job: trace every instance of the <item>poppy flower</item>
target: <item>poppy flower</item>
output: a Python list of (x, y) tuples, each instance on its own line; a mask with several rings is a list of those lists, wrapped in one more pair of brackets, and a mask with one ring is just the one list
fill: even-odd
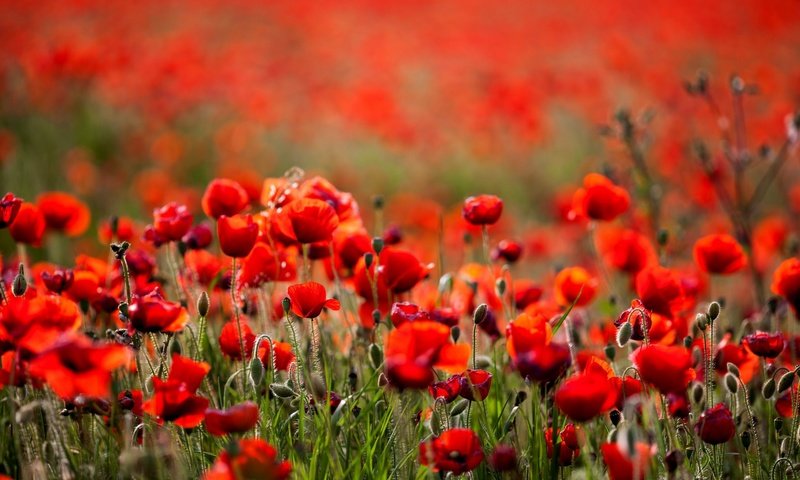
[(133, 220), (129, 217), (119, 216), (102, 222), (98, 227), (98, 237), (100, 242), (107, 245), (114, 241), (132, 241), (135, 236), (135, 228)]
[(407, 302), (397, 302), (392, 305), (390, 313), (390, 319), (394, 327), (398, 327), (404, 323), (419, 320), (430, 320), (429, 315), (427, 311), (421, 309), (418, 305)]
[(56, 294), (60, 294), (64, 291), (70, 288), (74, 280), (74, 272), (70, 269), (57, 269), (51, 272), (42, 272), (41, 278), (48, 290)]
[(543, 292), (543, 288), (539, 285), (529, 280), (520, 279), (513, 282), (514, 302), (517, 309), (522, 310), (541, 299)]
[(52, 230), (64, 233), (69, 236), (77, 236), (85, 232), (89, 225), (90, 215), (87, 205), (71, 195), (63, 192), (50, 192), (40, 195), (37, 199), (37, 205), (44, 216), (47, 227)]
[(783, 351), (785, 344), (785, 340), (781, 332), (772, 333), (759, 331), (748, 335), (743, 338), (744, 345), (754, 354), (763, 358), (776, 358)]
[(232, 406), (225, 410), (211, 409), (207, 409), (205, 413), (205, 426), (207, 431), (211, 434), (217, 436), (222, 436), (228, 434), (245, 432), (253, 428), (258, 421), (259, 415), (259, 410), (257, 405), (251, 401)]
[(378, 275), (382, 281), (383, 285), (393, 293), (398, 294), (404, 293), (410, 290), (428, 275), (429, 271), (427, 266), (422, 264), (415, 255), (408, 251), (392, 247), (385, 247), (380, 253), (379, 258)]
[(491, 252), (491, 260), (496, 261), (501, 259), (511, 264), (516, 263), (521, 257), (523, 250), (523, 245), (517, 241), (511, 240), (501, 240)]
[(630, 205), (630, 197), (625, 189), (616, 185), (604, 176), (596, 173), (592, 173), (585, 176), (583, 182), (583, 188), (578, 189), (573, 196), (572, 212), (575, 218), (589, 218), (593, 220), (609, 221), (613, 220), (626, 211)]
[(447, 403), (451, 403), (458, 397), (461, 390), (462, 380), (462, 375), (453, 375), (443, 381), (432, 383), (428, 388), (429, 392), (434, 399), (440, 399)]
[(237, 278), (237, 286), (256, 288), (267, 282), (282, 281), (293, 281), (297, 275), (295, 258), (285, 249), (275, 250), (265, 243), (258, 242), (242, 261)]
[(503, 202), (498, 196), (486, 195), (471, 196), (465, 199), (462, 210), (462, 217), (469, 223), (473, 225), (491, 225), (497, 222), (501, 215), (503, 210)]
[(652, 242), (642, 234), (633, 230), (602, 229), (598, 233), (598, 248), (605, 262), (615, 269), (619, 271), (631, 274), (636, 274), (648, 265), (656, 262), (657, 258)]
[(387, 377), (391, 383), (399, 388), (409, 388), (422, 389), (428, 387), (434, 379), (433, 367), (448, 371), (465, 371), (470, 349), (467, 344), (450, 344), (450, 328), (442, 324), (431, 321), (416, 321), (406, 323), (390, 332), (386, 339), (385, 351), (385, 365)]
[(6, 228), (13, 223), (22, 205), (23, 200), (17, 197), (12, 193), (9, 192), (0, 199), (0, 229)]
[(9, 228), (9, 233), (15, 242), (35, 246), (39, 246), (45, 233), (46, 225), (45, 219), (41, 211), (36, 205), (24, 201), (19, 208), (14, 221)]
[(316, 282), (311, 281), (306, 283), (291, 285), (288, 289), (288, 296), (291, 300), (292, 310), (298, 317), (311, 319), (319, 317), (323, 309), (340, 310), (340, 303), (337, 299), (326, 298), (326, 292), (324, 286)]
[(647, 478), (650, 467), (651, 448), (643, 443), (637, 443), (634, 447), (635, 452), (632, 457), (628, 452), (628, 449), (617, 443), (605, 443), (601, 445), (601, 452), (604, 462), (608, 468), (608, 475), (610, 480), (643, 480)]
[(497, 444), (487, 460), (492, 469), (498, 472), (516, 471), (517, 467), (517, 454), (515, 448), (511, 445)]
[(242, 439), (232, 448), (221, 453), (209, 470), (204, 473), (202, 480), (253, 480), (257, 479), (274, 480), (284, 480), (289, 478), (292, 470), (290, 461), (279, 461), (276, 449), (264, 440), (258, 439)]
[(592, 419), (598, 415), (611, 408), (616, 397), (606, 375), (595, 373), (583, 373), (572, 377), (563, 382), (555, 394), (555, 402), (559, 409), (572, 420), (578, 422), (584, 422)]
[(650, 314), (640, 299), (634, 299), (631, 303), (631, 307), (622, 312), (614, 322), (615, 327), (619, 328), (625, 323), (631, 323), (633, 328), (631, 337), (633, 340), (642, 341), (645, 337), (645, 331), (650, 332), (653, 322)]
[(319, 242), (328, 242), (332, 240), (333, 233), (339, 225), (339, 219), (333, 207), (325, 201), (308, 198), (301, 198), (292, 202), (280, 212), (276, 220), (276, 225), (280, 233), (287, 238), (302, 244), (307, 244)]
[(219, 178), (211, 181), (206, 188), (201, 201), (202, 208), (205, 214), (211, 218), (217, 219), (222, 216), (233, 216), (239, 213), (248, 205), (249, 199), (246, 191), (235, 181), (228, 179), (220, 179)]
[(179, 303), (171, 302), (164, 299), (158, 288), (143, 296), (135, 296), (128, 308), (128, 317), (132, 328), (141, 332), (179, 332), (189, 320), (188, 313)]
[(110, 396), (110, 389), (113, 371), (127, 364), (130, 359), (130, 351), (122, 345), (96, 343), (82, 335), (70, 332), (63, 335), (49, 348), (45, 350), (29, 363), (29, 374), (46, 382), (55, 393), (64, 399), (73, 399), (79, 395), (95, 398), (106, 398)]
[[(372, 251), (372, 237), (362, 228), (355, 229), (351, 228), (347, 229), (337, 229), (334, 239), (334, 250), (341, 266), (348, 270), (352, 270), (365, 253)], [(386, 246), (390, 244), (385, 242)]]
[(638, 370), (642, 381), (652, 385), (662, 393), (667, 394), (672, 392), (679, 393), (684, 393), (688, 385), (695, 377), (691, 354), (686, 348), (674, 346), (651, 345), (638, 348), (631, 355), (631, 360)]
[[(234, 320), (230, 320), (222, 327), (218, 341), (222, 353), (233, 360), (242, 360), (242, 343), (240, 343), (239, 328)], [(242, 335), (242, 340), (246, 357), (249, 358), (252, 354), (252, 350), (254, 347), (255, 336), (248, 322), (240, 318)]]
[(642, 393), (644, 389), (641, 381), (631, 376), (625, 376), (624, 379), (619, 377), (613, 376), (608, 379), (614, 392), (615, 398), (613, 405), (618, 410), (622, 410), (624, 407), (627, 400)]
[(561, 270), (557, 275), (555, 279), (555, 289), (556, 301), (563, 306), (568, 306), (574, 303), (577, 306), (584, 306), (590, 303), (594, 298), (597, 288), (597, 279), (590, 275), (588, 271), (581, 267), (569, 267)]
[(654, 265), (645, 268), (638, 273), (635, 279), (635, 288), (637, 295), (646, 309), (650, 312), (672, 317), (680, 307), (683, 300), (683, 289), (680, 280), (675, 272), (665, 267)]
[[(558, 464), (561, 466), (567, 466), (572, 465), (573, 461), (580, 455), (580, 443), (578, 439), (577, 429), (574, 424), (569, 423), (562, 428), (559, 437), (559, 451)], [(553, 458), (554, 450), (553, 427), (546, 429), (544, 434), (545, 438), (547, 458)]]
[(699, 417), (695, 425), (695, 430), (702, 440), (706, 443), (713, 445), (725, 443), (731, 439), (736, 434), (736, 429), (732, 414), (728, 407), (723, 402), (718, 404), (704, 411)]
[(453, 428), (443, 432), (437, 437), (421, 443), (419, 448), (420, 454), (420, 464), (425, 465), (431, 465), (435, 471), (448, 472), (458, 475), (473, 470), (479, 466), (484, 458), (484, 454), (479, 437), (471, 429), (461, 428)]
[(188, 249), (192, 250), (205, 249), (213, 242), (213, 234), (211, 228), (206, 221), (190, 227), (190, 230), (182, 237), (181, 241)]
[(773, 274), (771, 289), (774, 293), (781, 296), (791, 305), (795, 312), (800, 312), (800, 259), (794, 258), (790, 258), (782, 262)]
[(153, 396), (143, 404), (143, 410), (158, 420), (159, 424), (168, 421), (172, 422), (176, 425), (185, 428), (193, 428), (197, 426), (203, 421), (209, 400), (195, 394), (203, 380), (210, 370), (210, 366), (204, 362), (197, 362), (173, 353), (171, 367), (166, 381), (156, 377), (152, 378), (154, 391)]
[(270, 342), (266, 341), (262, 341), (259, 345), (259, 349), (257, 354), (262, 364), (265, 368), (269, 368), (271, 360), (274, 359), (275, 368), (280, 371), (288, 371), (290, 365), (296, 360), (290, 343), (277, 341), (273, 341), (272, 344), (274, 347), (274, 358), (272, 354)]
[(689, 401), (688, 396), (685, 392), (681, 394), (672, 392), (666, 396), (669, 417), (683, 419), (688, 419), (691, 409), (691, 405)]
[(717, 373), (724, 375), (727, 371), (727, 364), (732, 363), (739, 369), (741, 381), (746, 384), (750, 382), (761, 369), (759, 358), (743, 345), (740, 345), (730, 342), (731, 334), (726, 334), (722, 341), (718, 345), (714, 362)]
[(698, 239), (694, 246), (693, 252), (695, 260), (699, 268), (705, 272), (712, 274), (718, 274), (723, 275), (735, 273), (745, 267), (747, 263), (746, 255), (742, 247), (732, 236), (725, 234), (712, 234)]
[(461, 375), (460, 382), (460, 390), (459, 394), (464, 398), (471, 401), (482, 401), (488, 396), (492, 382), (492, 374), (484, 370), (477, 369), (475, 370), (467, 370)]
[(192, 225), (193, 219), (189, 209), (184, 205), (175, 202), (171, 202), (163, 206), (154, 210), (153, 215), (154, 219), (153, 226), (153, 230), (157, 237), (165, 242), (174, 241), (179, 241), (188, 232)]
[(247, 256), (253, 248), (256, 242), (259, 231), (258, 226), (253, 220), (252, 214), (229, 217), (224, 215), (218, 217), (217, 232), (221, 249), (225, 255), (234, 258), (242, 258)]

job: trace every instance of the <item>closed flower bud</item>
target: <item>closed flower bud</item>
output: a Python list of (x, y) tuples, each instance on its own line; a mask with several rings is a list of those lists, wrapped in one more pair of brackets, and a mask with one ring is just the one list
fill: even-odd
[(381, 314), (379, 309), (374, 309), (372, 312), (372, 316), (373, 322), (376, 326), (380, 323), (381, 319)]
[(742, 443), (743, 446), (745, 450), (748, 450), (751, 443), (751, 436), (750, 432), (746, 430), (746, 431), (742, 432), (740, 436)]
[(287, 316), (291, 309), (291, 301), (289, 297), (284, 297), (282, 301), (282, 306), (285, 316), (286, 314)]
[(461, 331), (459, 327), (457, 326), (453, 326), (450, 331), (451, 335), (452, 338), (454, 343), (457, 343), (460, 336)]
[(691, 391), (692, 395), (692, 399), (696, 405), (702, 402), (705, 394), (703, 386), (699, 383), (694, 383)]
[(487, 369), (491, 367), (492, 366), (492, 362), (491, 358), (485, 355), (477, 355), (475, 361), (476, 359), (476, 365), (475, 365), (477, 369)]
[(730, 362), (728, 362), (726, 366), (729, 373), (737, 377), (738, 378), (740, 378), (740, 372), (738, 367), (734, 364)]
[(252, 382), (254, 386), (259, 386), (264, 379), (265, 373), (265, 369), (259, 357), (254, 355), (249, 364), (250, 377)]
[(27, 289), (27, 281), (24, 275), (24, 268), (22, 264), (20, 264), (18, 273), (15, 277), (12, 284), (12, 292), (14, 296), (19, 297), (23, 296)]
[(368, 269), (370, 268), (374, 260), (374, 255), (372, 252), (368, 252), (364, 254), (365, 267)]
[(695, 323), (697, 327), (700, 331), (705, 331), (707, 327), (708, 321), (708, 317), (707, 315), (702, 313), (698, 313), (696, 316)]
[(689, 348), (692, 345), (693, 341), (693, 337), (691, 336), (686, 336), (683, 341), (683, 344), (685, 348)]
[(672, 450), (667, 453), (665, 459), (665, 463), (667, 467), (667, 470), (671, 473), (676, 471), (683, 461), (683, 453), (679, 450)]
[(465, 411), (469, 403), (469, 401), (465, 399), (461, 399), (461, 400), (454, 404), (450, 412), (450, 416), (453, 417), (457, 416)]
[(170, 355), (181, 355), (182, 351), (181, 345), (177, 338), (178, 337), (173, 337), (172, 341), (170, 342), (170, 346), (169, 351)]
[(197, 301), (197, 310), (200, 317), (206, 317), (208, 314), (210, 306), (210, 301), (207, 292), (203, 291), (200, 295)]
[(616, 340), (618, 345), (622, 347), (626, 345), (630, 339), (632, 334), (632, 325), (628, 322), (624, 322), (620, 327), (617, 332)]
[(738, 392), (739, 385), (737, 379), (733, 373), (727, 373), (724, 378), (724, 384), (726, 388), (730, 393), (735, 394)]
[(776, 389), (776, 384), (773, 378), (769, 378), (764, 384), (762, 388), (762, 394), (765, 399), (771, 399), (775, 393)]
[(506, 290), (506, 283), (504, 279), (500, 278), (501, 279), (497, 279), (495, 287), (496, 287), (496, 291), (499, 296), (503, 296)]
[(441, 295), (452, 290), (454, 282), (451, 273), (446, 273), (440, 278), (438, 286), (438, 290)]
[(784, 424), (784, 421), (782, 417), (778, 417), (773, 421), (776, 432), (780, 432), (781, 431)]
[(616, 354), (616, 348), (611, 344), (609, 344), (604, 348), (604, 352), (607, 359), (612, 362), (614, 361)]
[(713, 321), (717, 319), (720, 313), (720, 304), (716, 301), (709, 304), (707, 313), (711, 321)]
[(292, 398), (296, 396), (296, 392), (286, 385), (281, 383), (272, 383), (269, 388), (272, 393), (279, 398), (288, 399)]
[(372, 240), (372, 247), (375, 253), (379, 255), (383, 249), (384, 245), (384, 240), (380, 237), (374, 237)]
[(783, 375), (778, 382), (778, 393), (782, 393), (787, 390), (791, 387), (794, 381), (794, 373), (790, 372)]
[(475, 310), (473, 314), (473, 320), (475, 325), (479, 325), (481, 323), (486, 319), (487, 315), (488, 305), (482, 302)]
[(327, 387), (323, 378), (320, 374), (314, 373), (310, 377), (310, 388), (312, 393), (316, 399), (325, 399), (327, 392)]
[(372, 364), (373, 368), (378, 369), (383, 362), (383, 353), (379, 345), (372, 343), (369, 347), (369, 352), (370, 360)]
[(615, 427), (618, 425), (622, 418), (621, 412), (619, 410), (613, 409), (609, 414), (609, 418), (613, 426)]

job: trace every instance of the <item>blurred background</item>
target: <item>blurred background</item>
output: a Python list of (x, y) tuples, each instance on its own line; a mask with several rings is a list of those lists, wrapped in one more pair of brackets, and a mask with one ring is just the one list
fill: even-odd
[(753, 149), (764, 143), (778, 145), (785, 136), (785, 118), (800, 102), (800, 8), (795, 0), (700, 1), (628, 0), (605, 2), (512, 0), (496, 3), (475, 0), (401, 1), (251, 1), (247, 0), (25, 1), (4, 2), (0, 34), (0, 187), (32, 201), (41, 191), (58, 189), (75, 193), (92, 206), (93, 222), (116, 213), (147, 218), (151, 209), (169, 200), (184, 201), (199, 212), (199, 197), (207, 181), (220, 175), (238, 180), (257, 198), (264, 177), (278, 176), (293, 165), (323, 175), (364, 203), (376, 193), (405, 201), (417, 195), (449, 207), (478, 191), (503, 195), (511, 211), (532, 222), (554, 215), (560, 195), (568, 195), (586, 172), (629, 168), (629, 157), (620, 142), (600, 135), (618, 109), (627, 109), (642, 126), (642, 144), (647, 160), (666, 180), (690, 189), (691, 168), (684, 160), (693, 137), (718, 138), (716, 119), (705, 103), (688, 95), (683, 85), (705, 70), (723, 108), (729, 108), (728, 82), (733, 74), (743, 77), (757, 94), (747, 98), (747, 135)]

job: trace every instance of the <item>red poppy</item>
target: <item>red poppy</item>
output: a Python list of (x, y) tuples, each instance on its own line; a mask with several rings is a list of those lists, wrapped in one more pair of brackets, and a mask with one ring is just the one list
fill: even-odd
[(688, 394), (684, 393), (671, 393), (666, 396), (669, 417), (683, 419), (688, 419), (691, 409), (691, 405), (688, 398)]
[(205, 249), (213, 242), (213, 234), (211, 228), (207, 222), (202, 222), (190, 228), (190, 229), (181, 239), (182, 243), (190, 250)]
[(574, 302), (576, 306), (584, 306), (588, 304), (593, 300), (597, 290), (597, 279), (590, 275), (588, 271), (581, 267), (569, 267), (561, 270), (557, 275), (555, 279), (555, 289), (556, 301), (563, 306), (569, 306)]
[(650, 332), (653, 324), (652, 318), (649, 311), (645, 308), (643, 303), (638, 299), (634, 299), (631, 303), (631, 307), (622, 312), (614, 322), (614, 324), (617, 328), (621, 327), (624, 323), (631, 323), (633, 328), (631, 338), (638, 341), (644, 340), (645, 336), (644, 331)]
[(418, 305), (407, 302), (393, 303), (390, 313), (390, 318), (394, 327), (398, 327), (404, 323), (419, 320), (430, 320), (428, 312), (421, 309)]
[(468, 197), (464, 202), (462, 210), (462, 217), (469, 223), (473, 225), (491, 225), (497, 222), (501, 215), (503, 210), (503, 202), (499, 197), (492, 195), (479, 195)]
[(613, 220), (626, 211), (630, 204), (630, 197), (625, 189), (616, 185), (604, 176), (596, 173), (592, 173), (585, 176), (583, 182), (583, 188), (577, 190), (573, 197), (572, 211), (574, 216), (578, 218), (589, 218), (594, 220), (609, 221)]
[(711, 274), (719, 274), (723, 275), (735, 273), (745, 267), (747, 263), (747, 259), (744, 251), (740, 244), (732, 237), (726, 234), (713, 234), (698, 239), (694, 246), (694, 258), (699, 268), (704, 271)]
[(154, 390), (153, 397), (144, 403), (143, 410), (150, 415), (156, 417), (159, 423), (169, 421), (182, 428), (193, 428), (197, 426), (203, 421), (209, 401), (195, 394), (203, 379), (210, 370), (210, 366), (204, 362), (197, 362), (173, 353), (171, 367), (167, 379), (163, 380), (157, 377), (152, 378)]
[(643, 235), (633, 230), (621, 230), (611, 228), (598, 231), (598, 248), (605, 261), (616, 270), (631, 274), (636, 274), (648, 265), (656, 262), (657, 257), (651, 241)]
[(259, 233), (258, 224), (254, 223), (252, 215), (238, 215), (231, 217), (223, 215), (218, 218), (217, 231), (219, 241), (221, 249), (225, 255), (235, 258), (242, 258), (247, 256), (253, 248), (256, 242)]
[(702, 440), (706, 443), (714, 445), (725, 443), (731, 439), (736, 434), (736, 429), (732, 414), (728, 407), (723, 403), (720, 403), (708, 409), (701, 414), (695, 425), (695, 430)]
[(450, 344), (450, 328), (442, 324), (431, 321), (416, 321), (402, 324), (399, 328), (392, 330), (386, 338), (385, 357), (386, 374), (391, 383), (399, 388), (409, 388), (422, 389), (428, 387), (434, 379), (433, 367), (449, 371), (464, 371), (471, 350), (467, 344)]
[(113, 371), (127, 364), (130, 359), (130, 351), (123, 346), (116, 344), (99, 344), (82, 335), (75, 333), (67, 333), (62, 336), (51, 346), (30, 362), (29, 374), (46, 382), (54, 392), (64, 399), (73, 399), (79, 395), (95, 398), (109, 398), (110, 390)]
[[(562, 428), (559, 437), (559, 451), (558, 464), (561, 466), (567, 466), (572, 465), (573, 461), (580, 455), (580, 444), (578, 437), (577, 429), (574, 424), (570, 423)], [(548, 458), (553, 458), (554, 453), (553, 428), (546, 429), (544, 434)]]
[(188, 314), (184, 308), (178, 303), (166, 301), (161, 294), (157, 287), (145, 296), (135, 296), (128, 308), (128, 317), (132, 328), (141, 332), (176, 332), (182, 330), (189, 319)]
[(563, 412), (572, 420), (578, 422), (585, 422), (610, 409), (616, 399), (616, 395), (606, 375), (592, 372), (582, 373), (566, 380), (558, 389), (555, 394), (555, 402), (559, 409)]
[(491, 257), (494, 262), (501, 259), (511, 264), (516, 263), (521, 257), (523, 250), (523, 245), (519, 242), (512, 240), (501, 240), (491, 252)]
[(450, 472), (457, 475), (473, 470), (478, 467), (484, 458), (484, 454), (479, 437), (471, 429), (461, 428), (453, 428), (443, 432), (439, 436), (420, 444), (420, 464), (425, 465), (431, 465), (435, 471)]
[(45, 219), (41, 211), (36, 205), (24, 201), (19, 208), (15, 219), (9, 228), (9, 233), (15, 242), (35, 246), (39, 246), (45, 233), (46, 225)]
[(70, 288), (74, 280), (74, 272), (70, 269), (57, 269), (50, 272), (42, 272), (41, 278), (48, 290), (56, 294), (60, 294), (64, 291)]
[(410, 290), (428, 275), (429, 271), (427, 267), (419, 261), (415, 255), (408, 251), (392, 247), (385, 247), (379, 256), (379, 260), (378, 275), (382, 284), (394, 294), (399, 294), (404, 293)]
[[(222, 353), (233, 360), (242, 360), (242, 344), (240, 342), (239, 328), (234, 318), (226, 323), (221, 330), (218, 341)], [(248, 322), (244, 319), (240, 319), (241, 324), (242, 336), (241, 335), (246, 357), (248, 358), (252, 355), (252, 351), (254, 347), (255, 336)]]
[(635, 445), (635, 452), (632, 457), (628, 454), (628, 449), (616, 443), (605, 443), (601, 445), (601, 452), (604, 462), (608, 468), (608, 475), (610, 480), (644, 480), (647, 476), (650, 468), (651, 448), (642, 442)]
[(498, 472), (516, 471), (517, 467), (517, 454), (515, 449), (512, 445), (497, 444), (487, 460), (492, 469)]
[[(795, 383), (791, 388), (781, 394), (777, 399), (775, 403), (775, 409), (779, 415), (785, 418), (790, 418), (794, 416), (794, 404), (793, 406), (794, 399), (797, 395), (798, 386)], [(790, 372), (784, 375), (794, 375)], [(779, 375), (778, 378), (782, 378)]]
[(759, 358), (743, 345), (738, 345), (730, 342), (731, 338), (731, 334), (725, 334), (725, 336), (718, 346), (715, 357), (715, 367), (718, 374), (723, 375), (727, 372), (727, 364), (732, 362), (739, 370), (741, 380), (745, 383), (749, 383), (761, 369)]
[(611, 384), (615, 396), (614, 407), (618, 410), (622, 410), (627, 400), (642, 393), (644, 389), (641, 381), (631, 376), (625, 376), (624, 380), (619, 377), (613, 376), (608, 379)]
[[(121, 216), (102, 222), (98, 227), (98, 237), (101, 243), (108, 245), (113, 241), (132, 241), (135, 236), (135, 228), (133, 220), (128, 217)], [(112, 231), (112, 226), (116, 226), (116, 231)]]
[(646, 309), (653, 313), (660, 314), (669, 317), (673, 316), (681, 306), (683, 299), (683, 291), (680, 280), (675, 272), (665, 267), (654, 265), (645, 268), (638, 273), (635, 280), (635, 287), (637, 295)]
[(37, 199), (37, 205), (44, 216), (47, 227), (52, 230), (62, 232), (69, 236), (77, 236), (85, 232), (89, 225), (90, 215), (87, 205), (82, 202), (75, 197), (69, 194), (61, 192), (50, 192), (40, 195)]
[(211, 409), (207, 409), (205, 413), (205, 426), (207, 431), (211, 434), (217, 436), (222, 436), (228, 434), (245, 432), (253, 428), (258, 421), (259, 415), (259, 410), (257, 405), (251, 401), (232, 406), (225, 410)]
[(13, 223), (22, 205), (23, 200), (17, 197), (12, 193), (9, 192), (0, 199), (0, 229), (6, 228)]
[(256, 288), (267, 282), (282, 281), (292, 281), (297, 275), (295, 258), (285, 249), (274, 250), (266, 243), (257, 242), (249, 254), (241, 262), (241, 266), (237, 278), (237, 286)]
[(428, 388), (429, 392), (434, 399), (440, 399), (448, 403), (450, 403), (458, 397), (461, 390), (462, 379), (462, 375), (453, 375), (443, 381), (432, 383)]
[(492, 374), (484, 370), (477, 369), (475, 370), (467, 370), (461, 375), (460, 382), (460, 396), (471, 401), (482, 401), (488, 396), (492, 382)]
[(638, 370), (642, 381), (650, 384), (664, 394), (685, 392), (688, 385), (695, 377), (695, 372), (692, 367), (693, 361), (690, 353), (686, 348), (674, 346), (651, 345), (638, 348), (631, 355), (631, 360)]
[(543, 292), (543, 287), (529, 280), (520, 279), (513, 282), (514, 302), (516, 309), (523, 310), (530, 305), (537, 302), (541, 299)]
[[(275, 368), (280, 371), (287, 371), (290, 365), (296, 360), (291, 346), (292, 345), (286, 342), (275, 341), (271, 344), (274, 345), (274, 360)], [(258, 356), (265, 368), (269, 368), (272, 357), (270, 342), (265, 340), (259, 344)]]
[(313, 281), (301, 284), (297, 284), (289, 286), (288, 291), (288, 296), (291, 300), (292, 310), (298, 317), (311, 319), (319, 317), (323, 309), (340, 310), (340, 303), (337, 299), (326, 298), (325, 286)]
[(262, 439), (242, 439), (232, 449), (223, 451), (209, 470), (204, 473), (202, 480), (284, 480), (289, 478), (292, 468), (289, 461), (278, 461), (276, 449)]
[(372, 251), (372, 237), (361, 227), (356, 229), (352, 228), (339, 228), (334, 237), (334, 250), (342, 267), (348, 270), (352, 270), (365, 253)]
[(743, 338), (743, 343), (751, 352), (760, 357), (767, 358), (776, 358), (783, 350), (786, 342), (781, 332), (772, 333), (759, 331), (748, 335)]
[(188, 271), (192, 278), (202, 285), (209, 285), (220, 273), (223, 268), (223, 263), (221, 259), (213, 254), (205, 250), (189, 250), (184, 256), (184, 260)]
[(201, 200), (202, 208), (205, 214), (210, 217), (216, 219), (224, 215), (229, 217), (240, 213), (248, 204), (249, 199), (246, 191), (235, 181), (228, 179), (214, 179), (208, 184)]
[(276, 218), (276, 225), (280, 233), (288, 239), (304, 244), (320, 242), (328, 242), (332, 240), (333, 233), (339, 225), (339, 219), (333, 207), (325, 201), (308, 198), (301, 198), (290, 203)]
[(539, 382), (549, 382), (553, 381), (563, 374), (571, 363), (571, 356), (568, 346), (550, 342), (552, 330), (546, 317), (540, 313), (533, 315), (523, 313), (507, 326), (506, 332), (507, 340), (506, 347), (515, 367), (523, 377)]
[(791, 305), (795, 312), (800, 312), (800, 259), (794, 258), (790, 258), (782, 262), (775, 271), (773, 275), (771, 288), (773, 292), (785, 298), (787, 302)]
[(143, 417), (143, 391), (135, 389), (133, 390), (127, 390), (120, 392), (117, 398), (118, 404), (121, 409), (129, 411), (138, 417)]
[(178, 241), (188, 232), (192, 225), (193, 219), (191, 214), (186, 206), (175, 202), (171, 202), (163, 206), (154, 210), (153, 215), (154, 218), (153, 229), (158, 238), (165, 242), (174, 241)]

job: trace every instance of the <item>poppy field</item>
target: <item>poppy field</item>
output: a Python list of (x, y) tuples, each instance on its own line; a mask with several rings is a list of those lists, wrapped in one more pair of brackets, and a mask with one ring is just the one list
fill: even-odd
[(473, 0), (272, 2), (233, 0), (106, 2), (73, 0), (4, 4), (0, 30), (0, 479), (570, 479), (786, 479), (800, 476), (800, 32), (800, 11), (794, 1), (621, 1), (589, 5), (577, 0), (549, 5), (517, 0), (494, 6)]

